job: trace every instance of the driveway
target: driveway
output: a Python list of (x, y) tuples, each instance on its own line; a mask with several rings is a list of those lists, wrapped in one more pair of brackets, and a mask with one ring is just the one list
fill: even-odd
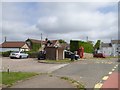
[(117, 61), (117, 59), (113, 59), (109, 60), (83, 60), (76, 62), (70, 64), (64, 67), (53, 72), (54, 74), (55, 75), (60, 76), (64, 76), (69, 77), (82, 83), (83, 83), (83, 86), (84, 84), (86, 88), (94, 88), (95, 84), (100, 83), (98, 82), (102, 81), (102, 78), (107, 75), (108, 75), (109, 72), (112, 71), (113, 67), (118, 64)]
[(15, 71), (15, 72), (19, 71), (24, 72), (31, 72), (46, 73), (51, 73), (51, 72), (67, 65), (68, 64), (50, 64), (38, 63), (37, 59), (33, 58), (23, 59), (11, 59), (8, 57), (4, 57), (1, 59), (0, 60), (2, 60), (2, 69), (3, 71), (7, 71), (8, 67), (10, 70), (11, 71)]

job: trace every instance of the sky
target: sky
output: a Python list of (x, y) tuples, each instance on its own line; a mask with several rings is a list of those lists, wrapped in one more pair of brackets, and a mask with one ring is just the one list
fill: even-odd
[(2, 2), (0, 6), (3, 9), (0, 9), (0, 17), (3, 17), (0, 21), (0, 30), (1, 30), (0, 34), (1, 42), (5, 41), (4, 40), (4, 37), (7, 37), (7, 41), (24, 41), (29, 38), (36, 39), (41, 39), (41, 32), (42, 34), (42, 38), (45, 39), (46, 37), (51, 40), (56, 39), (62, 39), (68, 42), (71, 40), (81, 40), (85, 41), (88, 36), (88, 40), (96, 42), (97, 40), (101, 40), (104, 42), (110, 42), (111, 39), (118, 39), (118, 2)]

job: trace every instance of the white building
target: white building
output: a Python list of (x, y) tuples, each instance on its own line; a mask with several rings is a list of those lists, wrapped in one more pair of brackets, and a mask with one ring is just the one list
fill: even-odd
[(10, 42), (6, 41), (8, 42), (3, 42), (0, 46), (0, 52), (11, 51), (29, 51), (30, 50), (28, 46), (25, 42)]
[(120, 55), (120, 40), (111, 40), (111, 43), (101, 43), (100, 50), (101, 52), (107, 56), (118, 56), (119, 53)]

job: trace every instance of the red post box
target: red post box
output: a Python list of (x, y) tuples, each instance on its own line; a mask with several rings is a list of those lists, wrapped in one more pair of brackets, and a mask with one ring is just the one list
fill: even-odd
[(78, 50), (78, 55), (81, 57), (79, 58), (83, 58), (84, 54), (84, 48), (81, 46)]

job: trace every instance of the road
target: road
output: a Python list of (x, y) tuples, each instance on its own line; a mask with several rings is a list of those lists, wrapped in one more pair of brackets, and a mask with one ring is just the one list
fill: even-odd
[[(101, 82), (104, 76), (108, 75), (108, 73), (112, 71), (113, 73), (113, 68), (117, 73), (118, 69), (119, 68), (114, 69), (115, 66), (118, 65), (117, 59), (100, 60), (95, 60), (97, 59), (91, 60), (92, 59), (88, 60), (79, 60), (79, 61), (68, 64), (52, 64), (38, 63), (36, 59), (31, 58), (25, 59), (9, 59), (8, 57), (4, 57), (3, 59), (2, 57), (2, 70), (5, 71), (6, 71), (9, 67), (10, 71), (14, 71), (31, 72), (47, 73), (51, 73), (56, 76), (62, 76), (69, 77), (75, 80), (80, 82), (87, 88), (94, 88), (94, 87), (97, 83)], [(46, 83), (45, 85), (45, 82), (41, 87), (45, 87), (43, 86), (48, 84)], [(59, 82), (58, 84), (56, 83), (57, 88), (59, 86)], [(50, 79), (52, 83), (54, 80), (53, 80), (49, 78), (47, 79)], [(26, 82), (24, 82), (20, 85), (25, 85), (24, 83)], [(29, 87), (30, 83), (28, 83), (28, 85)], [(36, 86), (37, 87), (40, 87), (38, 86), (37, 85), (36, 83)], [(39, 79), (41, 78), (39, 77), (38, 77)], [(43, 80), (42, 77), (41, 80)], [(53, 87), (52, 84), (51, 87)], [(26, 87), (27, 87), (27, 86), (23, 86)], [(56, 80), (58, 79), (54, 79)], [(66, 84), (65, 86), (67, 86)], [(61, 81), (60, 82), (61, 84)]]
[(96, 84), (101, 81), (104, 76), (108, 75), (109, 72), (112, 71), (113, 67), (118, 64), (117, 59), (112, 59), (108, 60), (83, 60), (76, 62), (75, 62), (64, 67), (53, 72), (55, 74), (53, 75), (62, 76), (69, 77), (82, 83), (83, 83), (83, 86), (84, 84), (86, 88), (94, 88), (95, 84)]

